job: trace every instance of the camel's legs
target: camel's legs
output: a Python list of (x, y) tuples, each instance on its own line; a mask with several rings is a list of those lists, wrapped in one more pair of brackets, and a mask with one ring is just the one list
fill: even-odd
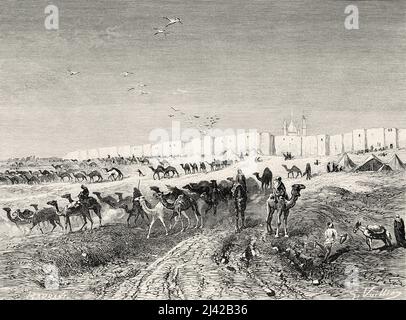
[(277, 217), (277, 227), (275, 237), (278, 238), (279, 236), (279, 230), (281, 223), (281, 214), (278, 214)]
[[(185, 211), (181, 211), (181, 213), (187, 220), (187, 225), (186, 229), (189, 228), (190, 224), (190, 219), (186, 213)], [(182, 225), (182, 230), (183, 228), (183, 223)]]
[(80, 229), (81, 232), (83, 229), (87, 224), (87, 220), (85, 216), (83, 216), (84, 222), (84, 223)]
[(52, 233), (53, 231), (56, 227), (55, 221), (54, 220), (50, 220), (50, 222), (53, 227), (51, 231)]
[(163, 217), (159, 217), (159, 219), (164, 227), (166, 235), (168, 235), (168, 231), (164, 221)]
[(285, 237), (289, 237), (287, 229), (287, 222), (288, 216), (286, 216), (288, 215), (284, 216), (284, 227)]
[(149, 239), (152, 227), (155, 222), (155, 217), (153, 217), (151, 223), (149, 227), (149, 231), (147, 237), (147, 239)]
[(60, 226), (63, 231), (64, 229), (60, 221), (56, 220), (54, 221)]

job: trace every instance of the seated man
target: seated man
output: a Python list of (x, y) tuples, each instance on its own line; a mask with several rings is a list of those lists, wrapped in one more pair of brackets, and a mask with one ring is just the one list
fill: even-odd
[(277, 203), (282, 199), (288, 200), (289, 199), (287, 194), (285, 185), (283, 184), (282, 179), (281, 177), (277, 177), (274, 182), (274, 184), (273, 193), (275, 202)]
[(237, 173), (232, 190), (233, 195), (238, 184), (240, 184), (244, 189), (248, 194), (248, 192), (246, 183), (246, 179), (241, 169), (239, 169), (238, 168)]

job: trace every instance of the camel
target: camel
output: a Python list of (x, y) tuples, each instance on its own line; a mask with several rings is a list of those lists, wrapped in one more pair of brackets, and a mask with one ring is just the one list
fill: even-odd
[(87, 177), (84, 173), (80, 172), (77, 172), (72, 174), (75, 179), (76, 182), (80, 182), (87, 181)]
[(65, 218), (65, 231), (69, 225), (70, 231), (71, 232), (72, 232), (72, 228), (70, 220), (71, 215), (72, 216), (82, 216), (84, 223), (80, 229), (80, 231), (85, 227), (87, 223), (87, 218), (91, 223), (91, 230), (93, 225), (93, 221), (90, 215), (90, 213), (87, 207), (86, 207), (81, 204), (77, 206), (69, 205), (64, 208), (63, 211), (60, 211), (58, 204), (56, 200), (51, 201), (47, 202), (47, 204), (52, 205), (55, 209), (58, 216), (64, 216)]
[(179, 174), (175, 167), (171, 166), (168, 166), (168, 167), (164, 169), (164, 177), (166, 176), (170, 177), (169, 175), (171, 172), (172, 174), (171, 178), (172, 177), (174, 177), (175, 173), (179, 178)]
[(168, 235), (168, 231), (164, 221), (165, 213), (164, 207), (162, 203), (160, 202), (159, 201), (155, 207), (150, 209), (147, 205), (144, 195), (134, 199), (134, 201), (138, 200), (142, 208), (145, 212), (151, 216), (151, 224), (150, 222), (149, 230), (147, 236), (147, 240), (148, 238), (149, 240), (152, 227), (157, 219), (159, 219), (164, 227), (166, 235)]
[(215, 203), (209, 195), (205, 193), (203, 193), (196, 199), (197, 211), (200, 214), (198, 214), (200, 217), (200, 228), (203, 228), (203, 216), (206, 216), (208, 212), (209, 211), (214, 207)]
[(391, 245), (391, 237), (390, 233), (386, 230), (386, 228), (381, 225), (369, 225), (365, 226), (365, 227), (360, 224), (362, 223), (358, 221), (355, 225), (353, 231), (355, 234), (359, 230), (362, 232), (365, 237), (366, 242), (370, 252), (372, 249), (372, 241), (373, 239), (380, 240), (384, 242), (385, 246), (390, 247)]
[(199, 168), (201, 172), (207, 173), (207, 168), (204, 162), (200, 162)]
[[(234, 195), (233, 194), (234, 199), (234, 203), (236, 214), (236, 232), (240, 232), (242, 230), (241, 229), (245, 228), (245, 213), (247, 201), (247, 195), (246, 191), (242, 185), (241, 184), (237, 184), (235, 188)], [(241, 228), (239, 225), (239, 217), (241, 217)]]
[(102, 197), (100, 192), (93, 192), (94, 196), (95, 194), (97, 198), (100, 202), (108, 204), (111, 208), (116, 209), (118, 208), (118, 203), (116, 199), (114, 197), (110, 196)]
[(271, 188), (273, 175), (270, 169), (268, 168), (269, 167), (265, 168), (263, 172), (262, 177), (260, 177), (258, 172), (253, 173), (253, 174), (257, 179), (257, 180), (261, 182), (261, 189), (264, 190)]
[(132, 196), (128, 196), (124, 198), (123, 197), (123, 193), (119, 192), (115, 192), (118, 198), (118, 201), (117, 206), (121, 208), (122, 205), (126, 205), (131, 206), (133, 203), (133, 198)]
[(300, 196), (300, 191), (306, 188), (303, 184), (293, 184), (292, 186), (291, 197), (286, 203), (286, 199), (278, 199), (278, 202), (276, 204), (273, 193), (270, 195), (266, 203), (267, 211), (267, 230), (268, 234), (272, 234), (272, 227), (271, 225), (274, 212), (277, 211), (277, 227), (275, 237), (279, 237), (279, 229), (282, 222), (281, 219), (283, 214), (284, 227), (285, 237), (289, 237), (287, 230), (287, 222), (289, 214), (290, 209), (294, 207), (297, 201)]
[(58, 165), (57, 163), (57, 165), (51, 164), (54, 169), (57, 170), (57, 171), (62, 169), (62, 165)]
[(10, 221), (10, 222), (14, 223), (21, 232), (20, 225), (25, 225), (31, 223), (31, 219), (26, 219), (28, 220), (22, 219), (21, 219), (17, 211), (13, 212), (12, 214), (11, 209), (12, 208), (6, 207), (2, 209), (7, 212), (7, 217)]
[(191, 171), (193, 172), (191, 173), (197, 173), (198, 171), (198, 167), (196, 163), (189, 163)]
[(64, 181), (65, 180), (63, 179), (68, 178), (69, 183), (72, 179), (72, 175), (71, 177), (70, 173), (66, 172), (58, 172), (56, 173), (59, 178), (60, 178), (63, 183)]
[[(301, 178), (303, 176), (302, 172), (298, 167), (294, 165), (289, 169), (286, 165), (282, 165), (288, 173), (288, 179), (291, 173), (292, 174), (292, 178), (297, 178), (300, 174)], [(297, 173), (296, 177), (294, 177), (294, 173)]]
[(187, 163), (185, 164), (181, 163), (180, 165), (185, 172), (185, 174), (191, 174), (191, 169), (189, 164)]
[(154, 181), (155, 179), (156, 174), (158, 176), (158, 180), (160, 180), (160, 173), (162, 173), (164, 177), (165, 175), (165, 169), (160, 165), (159, 164), (155, 170), (152, 166), (149, 166), (149, 167), (153, 172), (153, 177)]
[[(99, 171), (95, 170), (87, 174), (87, 175), (90, 179), (90, 182), (99, 182), (103, 181), (103, 177), (101, 173)], [(97, 181), (94, 181), (95, 177), (97, 177)]]
[(106, 172), (108, 173), (112, 171), (115, 171), (108, 177), (110, 178), (111, 176), (113, 180), (114, 178), (114, 181), (119, 180), (123, 180), (124, 177), (122, 172), (118, 169), (115, 167), (114, 167), (110, 169), (105, 168)]
[(146, 217), (144, 210), (141, 209), (143, 208), (139, 208), (139, 209), (134, 207), (130, 209), (129, 205), (124, 203), (120, 205), (119, 208), (124, 209), (127, 214), (128, 214), (127, 222), (128, 228), (130, 225), (130, 221), (131, 217), (135, 217), (134, 221), (134, 225), (136, 224), (136, 220), (137, 222), (139, 215), (145, 221), (146, 219), (149, 223), (149, 219), (147, 215)]
[[(172, 203), (168, 202), (168, 198), (172, 195), (165, 195), (162, 193), (157, 193), (156, 195), (162, 204), (165, 208), (172, 211), (172, 215), (170, 219), (171, 220), (175, 217), (175, 221), (174, 225), (170, 224), (170, 229), (172, 229), (176, 226), (179, 219), (182, 227), (181, 232), (188, 228), (190, 224), (190, 219), (186, 212), (188, 209), (192, 208), (195, 214), (196, 224), (195, 229), (197, 227), (199, 220), (197, 211), (197, 207), (195, 201), (189, 197), (185, 197), (183, 193), (176, 195), (176, 200)], [(181, 216), (185, 217), (188, 223), (186, 228), (184, 228), (183, 221)]]
[[(48, 221), (53, 227), (51, 231), (51, 232), (56, 228), (56, 224), (60, 226), (63, 231), (64, 229), (61, 223), (60, 224), (60, 219), (58, 214), (56, 208), (52, 207), (45, 207), (35, 212), (35, 213), (32, 219), (32, 226), (30, 230), (31, 232), (37, 224), (40, 229), (41, 233), (44, 233), (40, 225), (41, 222), (45, 222)], [(50, 201), (46, 203), (49, 205), (54, 206), (53, 202), (51, 201)]]
[(87, 204), (77, 202), (75, 203), (72, 198), (70, 193), (60, 196), (69, 201), (69, 206), (65, 207), (63, 215), (65, 216), (65, 229), (69, 223), (71, 233), (72, 229), (70, 221), (70, 216), (81, 215), (84, 220), (84, 224), (80, 230), (81, 230), (86, 226), (87, 222), (86, 217), (91, 223), (91, 230), (93, 225), (93, 221), (90, 215), (90, 209), (94, 212), (99, 219), (99, 226), (102, 225), (101, 206), (96, 199), (92, 197), (88, 197)]

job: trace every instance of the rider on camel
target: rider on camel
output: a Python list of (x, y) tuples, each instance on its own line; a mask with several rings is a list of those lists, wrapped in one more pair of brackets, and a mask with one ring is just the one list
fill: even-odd
[(238, 169), (233, 188), (232, 187), (232, 192), (234, 195), (234, 192), (237, 186), (238, 185), (240, 184), (243, 188), (245, 192), (248, 192), (247, 187), (245, 175), (243, 173), (241, 169)]
[(289, 200), (288, 195), (286, 191), (286, 188), (283, 182), (281, 177), (277, 177), (274, 182), (273, 195), (275, 201), (277, 204), (280, 199), (284, 199)]

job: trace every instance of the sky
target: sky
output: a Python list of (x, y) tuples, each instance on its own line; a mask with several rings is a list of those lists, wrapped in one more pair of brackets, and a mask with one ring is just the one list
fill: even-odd
[[(0, 159), (30, 155), (45, 156), (61, 156), (73, 150), (123, 145), (147, 144), (150, 131), (159, 128), (169, 128), (173, 119), (168, 117), (173, 106), (189, 114), (217, 115), (221, 118), (216, 128), (256, 129), (281, 134), (283, 119), (290, 119), (291, 110), (297, 120), (304, 114), (307, 118), (308, 134), (336, 134), (363, 127), (393, 127), (406, 128), (406, 1), (379, 1), (307, 0), (285, 1), (263, 0), (195, 0), (191, 1), (135, 0), (58, 0), (0, 0)], [(44, 8), (51, 3), (59, 8), (59, 30), (48, 31), (44, 26)], [(344, 29), (345, 7), (353, 3), (359, 8), (359, 30)], [(180, 17), (183, 23), (168, 27), (169, 35), (154, 35), (154, 27), (165, 26), (163, 16)], [(81, 72), (75, 76), (68, 75), (68, 69)], [(124, 71), (134, 72), (128, 77), (121, 76)], [(141, 96), (141, 89), (150, 93)], [(145, 88), (138, 87), (140, 83), (147, 84)]]

